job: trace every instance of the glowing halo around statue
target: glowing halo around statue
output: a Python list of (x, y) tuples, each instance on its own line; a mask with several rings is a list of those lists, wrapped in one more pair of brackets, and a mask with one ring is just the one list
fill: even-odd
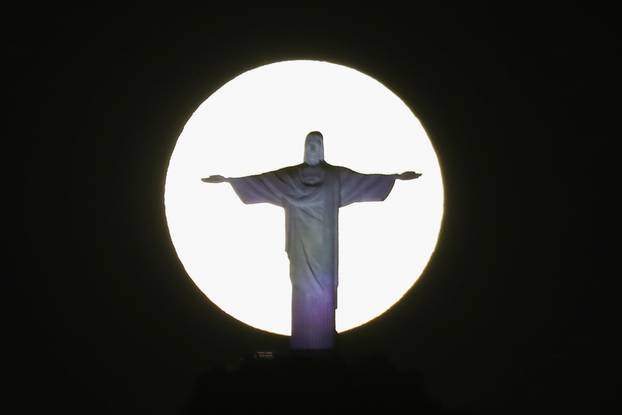
[(179, 258), (192, 280), (211, 301), (231, 316), (255, 328), (283, 335), (290, 335), (291, 313), (291, 288), (288, 259), (285, 250), (285, 221), (283, 209), (269, 204), (244, 205), (229, 184), (207, 185), (199, 179), (215, 174), (231, 177), (248, 176), (302, 163), (305, 138), (310, 131), (320, 131), (324, 137), (325, 160), (330, 164), (344, 166), (362, 173), (398, 173), (413, 170), (424, 174), (415, 181), (398, 181), (385, 201), (353, 204), (339, 209), (339, 282), (336, 327), (341, 332), (357, 327), (384, 313), (410, 289), (422, 273), (435, 248), (442, 220), (444, 195), (440, 167), (432, 145), (423, 127), (403, 101), (378, 81), (352, 68), (321, 61), (285, 61), (259, 67), (242, 74), (224, 85), (203, 102), (188, 121), (176, 144), (167, 171), (164, 200), (169, 231)]

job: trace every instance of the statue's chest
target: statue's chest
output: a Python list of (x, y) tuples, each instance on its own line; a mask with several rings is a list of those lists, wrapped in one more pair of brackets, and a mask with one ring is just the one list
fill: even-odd
[(339, 191), (339, 184), (336, 172), (328, 168), (322, 167), (314, 167), (306, 166), (299, 169), (297, 182), (298, 184), (300, 197), (295, 204), (301, 207), (328, 211), (333, 210), (338, 200), (336, 197)]

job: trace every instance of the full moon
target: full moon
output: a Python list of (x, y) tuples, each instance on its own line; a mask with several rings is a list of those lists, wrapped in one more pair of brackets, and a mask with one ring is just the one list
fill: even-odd
[(320, 131), (324, 137), (325, 160), (330, 164), (347, 167), (358, 172), (392, 174), (411, 170), (423, 174), (419, 179), (407, 181), (396, 180), (393, 190), (384, 202), (355, 203), (339, 210), (339, 279), (336, 330), (342, 332), (364, 324), (385, 312), (410, 290), (424, 270), (436, 246), (443, 214), (444, 194), (440, 166), (430, 139), (411, 109), (394, 93), (375, 79), (352, 68), (322, 61), (295, 60), (273, 63), (250, 70), (229, 81), (207, 98), (190, 117), (177, 141), (168, 166), (164, 196), (167, 223), (175, 250), (188, 275), (207, 298), (232, 317), (258, 329), (282, 335), (290, 335), (291, 313), (291, 288), (288, 259), (285, 250), (285, 221), (283, 208), (268, 204), (244, 205), (228, 183), (204, 183), (199, 179), (216, 174), (231, 178), (252, 175), (302, 163), (305, 137), (310, 131)]

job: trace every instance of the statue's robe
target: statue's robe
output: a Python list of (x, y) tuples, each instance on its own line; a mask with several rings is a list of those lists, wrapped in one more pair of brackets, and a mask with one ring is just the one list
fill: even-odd
[[(261, 174), (230, 179), (230, 183), (239, 197), (245, 204), (260, 203), (269, 203), (285, 208), (286, 248), (290, 263), (290, 277), (292, 285), (292, 320), (290, 345), (292, 349), (303, 350), (332, 349), (335, 342), (335, 310), (337, 306), (338, 268), (338, 208), (357, 202), (385, 200), (391, 191), (397, 175), (373, 174), (362, 174), (344, 167), (334, 166), (323, 161), (317, 166), (300, 164)], [(360, 237), (365, 237), (363, 228)]]

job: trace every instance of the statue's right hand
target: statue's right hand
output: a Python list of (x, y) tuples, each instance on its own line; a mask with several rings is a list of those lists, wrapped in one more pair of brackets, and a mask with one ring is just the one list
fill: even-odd
[(422, 174), (414, 172), (415, 171), (408, 171), (398, 175), (398, 179), (403, 180), (410, 180), (415, 179), (421, 176)]
[(206, 178), (202, 178), (201, 181), (208, 183), (221, 183), (226, 181), (228, 180), (224, 177), (220, 175), (212, 175)]

